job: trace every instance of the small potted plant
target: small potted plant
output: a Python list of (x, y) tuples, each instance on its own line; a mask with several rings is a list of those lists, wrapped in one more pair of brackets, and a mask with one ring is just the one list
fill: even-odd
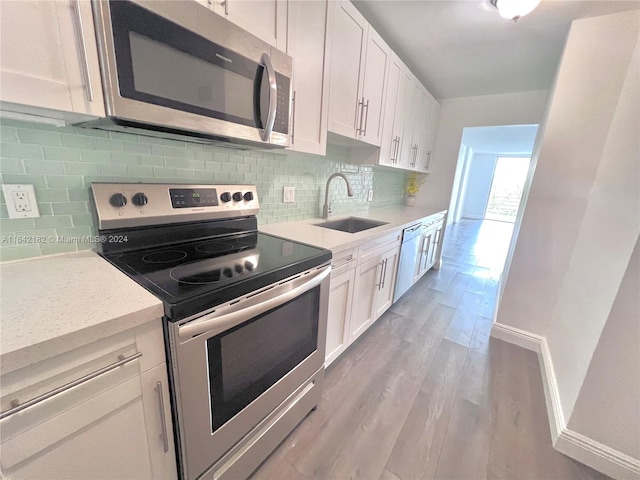
[(406, 203), (407, 206), (415, 206), (415, 197), (419, 190), (421, 185), (423, 184), (426, 179), (421, 182), (418, 182), (418, 178), (417, 173), (414, 172), (409, 174), (406, 189), (407, 194)]

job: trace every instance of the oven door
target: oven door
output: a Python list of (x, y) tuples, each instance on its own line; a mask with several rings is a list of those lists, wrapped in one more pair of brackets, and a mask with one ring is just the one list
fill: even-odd
[(149, 2), (113, 1), (98, 3), (98, 36), (103, 67), (108, 115), (129, 121), (177, 128), (224, 138), (238, 138), (251, 141), (280, 144), (288, 141), (290, 76), (287, 56), (277, 51), (273, 63), (271, 47), (198, 4), (178, 1)]
[(180, 446), (181, 473), (184, 479), (196, 478), (221, 457), (323, 367), (324, 359), (330, 267), (325, 265), (308, 271), (262, 290), (224, 304), (202, 317), (168, 324), (173, 380), (173, 395)]

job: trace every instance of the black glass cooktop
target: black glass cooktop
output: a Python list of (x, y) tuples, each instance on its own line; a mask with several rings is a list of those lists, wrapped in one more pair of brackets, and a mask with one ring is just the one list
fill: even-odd
[(169, 246), (137, 250), (133, 252), (104, 255), (107, 259), (165, 302), (165, 314), (169, 320), (176, 321), (209, 309), (217, 305), (254, 291), (328, 261), (331, 257), (330, 251), (291, 241), (259, 232), (252, 232), (206, 240), (196, 241)]

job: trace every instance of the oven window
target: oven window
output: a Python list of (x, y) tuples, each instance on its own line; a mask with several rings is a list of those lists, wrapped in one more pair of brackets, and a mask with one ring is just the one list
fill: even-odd
[(207, 340), (212, 417), (212, 431), (216, 430), (283, 377), (317, 349), (320, 287), (316, 287), (293, 300), (224, 333)]

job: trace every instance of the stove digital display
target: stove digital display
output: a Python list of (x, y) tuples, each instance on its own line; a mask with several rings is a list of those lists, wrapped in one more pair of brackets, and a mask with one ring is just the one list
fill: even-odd
[(169, 189), (172, 206), (174, 208), (187, 208), (211, 206), (218, 206), (218, 198), (216, 189), (212, 188), (190, 189)]

